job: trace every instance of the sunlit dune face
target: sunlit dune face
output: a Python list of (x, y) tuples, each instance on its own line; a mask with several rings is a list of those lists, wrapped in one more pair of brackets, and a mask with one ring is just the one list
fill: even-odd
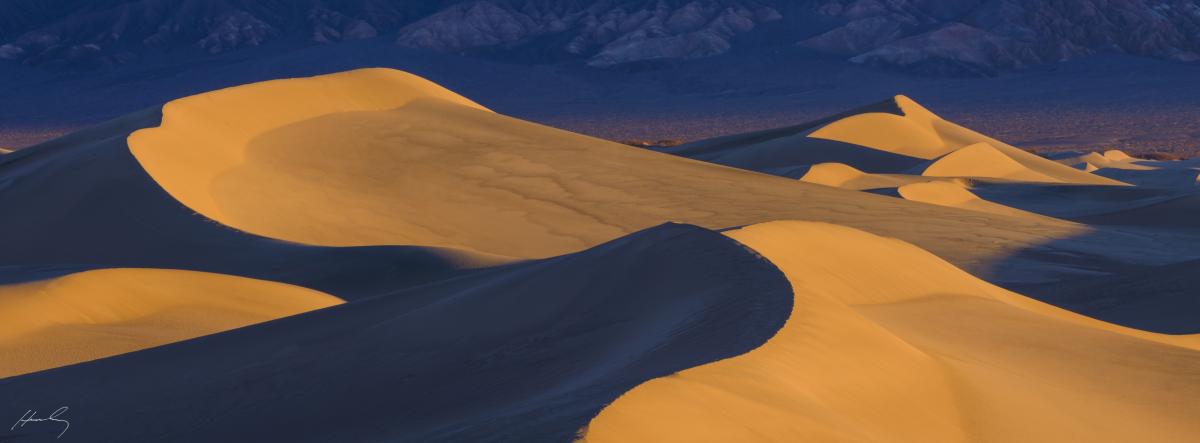
[(1157, 441), (1189, 441), (1200, 429), (1194, 418), (1200, 404), (1190, 400), (1200, 393), (1200, 343), (1195, 336), (1166, 336), (1117, 327), (1051, 307), (987, 284), (910, 245), (838, 226), (799, 222), (772, 222), (726, 233), (777, 264), (792, 283), (796, 299), (790, 319), (774, 338), (750, 353), (643, 383), (603, 410), (586, 429), (585, 442), (661, 441), (1043, 441), (1069, 439), (1112, 441), (1147, 438)]
[(232, 329), (343, 303), (340, 299), (320, 292), (290, 285), (211, 273), (152, 269), (109, 269), (82, 272), (39, 282), (0, 286), (0, 356), (0, 378), (102, 358)]

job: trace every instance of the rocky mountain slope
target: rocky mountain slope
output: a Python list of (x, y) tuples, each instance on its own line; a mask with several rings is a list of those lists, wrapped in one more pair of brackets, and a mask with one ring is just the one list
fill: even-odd
[(719, 55), (738, 49), (797, 45), (864, 64), (902, 68), (936, 74), (987, 74), (1103, 52), (1114, 52), (1180, 61), (1200, 61), (1200, 2), (1193, 0), (565, 0), (449, 0), (416, 2), (399, 0), (75, 0), (48, 2), (41, 0), (7, 0), (0, 3), (0, 58), (30, 65), (81, 68), (130, 63), (153, 53), (217, 53), (261, 45), (276, 40), (322, 44), (366, 38), (387, 38), (399, 46), (455, 53), (485, 53), (535, 63), (576, 59), (598, 68), (650, 60), (692, 59)]

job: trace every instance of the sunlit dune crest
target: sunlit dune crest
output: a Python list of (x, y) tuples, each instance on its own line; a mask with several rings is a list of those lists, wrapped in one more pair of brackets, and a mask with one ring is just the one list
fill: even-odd
[(0, 378), (101, 358), (223, 331), (342, 303), (338, 298), (309, 289), (278, 283), (209, 273), (155, 269), (108, 269), (82, 272), (48, 280), (12, 285), (0, 285), (0, 352)]
[(1024, 217), (1042, 217), (1042, 216), (984, 200), (972, 193), (959, 183), (942, 181), (909, 183), (898, 187), (896, 191), (903, 199), (938, 205), (1011, 216)]
[(1029, 153), (945, 120), (939, 117), (907, 97), (897, 96), (895, 100), (903, 115), (880, 112), (871, 112), (859, 114), (835, 121), (812, 132), (811, 137), (841, 141), (912, 157), (935, 161), (925, 175), (946, 176), (1011, 178), (1033, 181), (1047, 181), (1086, 184), (1105, 184), (1116, 185), (1120, 182), (1086, 173)]
[(900, 174), (878, 174), (866, 173), (846, 164), (838, 163), (820, 163), (812, 166), (800, 179), (801, 181), (852, 190), (865, 190), (897, 187), (912, 183), (929, 182), (931, 179), (919, 176)]
[(1131, 440), (1188, 441), (1200, 432), (1200, 404), (1190, 400), (1200, 393), (1200, 336), (1167, 336), (1122, 328), (1069, 313), (987, 284), (908, 244), (833, 225), (784, 221), (752, 226), (726, 233), (774, 262), (790, 279), (796, 296), (792, 315), (775, 337), (751, 353), (650, 381), (632, 390), (602, 411), (586, 430), (586, 442), (663, 441), (1044, 441), (1051, 440), (1126, 441)]

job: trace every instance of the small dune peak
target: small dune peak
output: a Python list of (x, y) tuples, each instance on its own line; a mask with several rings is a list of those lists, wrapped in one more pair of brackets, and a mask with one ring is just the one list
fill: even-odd
[(1102, 154), (1104, 158), (1113, 161), (1130, 161), (1135, 160), (1133, 157), (1120, 150), (1114, 149), (1110, 149), (1112, 150), (1107, 150)]
[(893, 97), (897, 107), (902, 111), (905, 116), (927, 122), (934, 120), (940, 120), (942, 118), (909, 97), (901, 94)]

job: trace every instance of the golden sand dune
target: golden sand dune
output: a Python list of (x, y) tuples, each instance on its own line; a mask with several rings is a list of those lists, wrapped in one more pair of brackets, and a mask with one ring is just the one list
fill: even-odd
[[(961, 149), (970, 148), (960, 161), (954, 161), (954, 168), (938, 168), (938, 174), (952, 173), (956, 176), (971, 177), (992, 177), (999, 173), (1023, 179), (1083, 184), (1099, 184), (1120, 185), (1118, 181), (1093, 175), (1035, 155), (945, 120), (904, 96), (896, 96), (895, 101), (904, 116), (880, 112), (862, 113), (838, 120), (812, 132), (809, 136), (855, 144), (898, 154), (930, 160), (951, 156)], [(991, 162), (1007, 157), (998, 171)], [(984, 146), (990, 147), (993, 152), (985, 152)], [(1014, 164), (1021, 167), (1014, 170)]]
[(1086, 227), (1064, 222), (982, 216), (977, 212), (917, 205), (901, 200), (814, 185), (620, 145), (495, 114), (426, 81), (395, 71), (370, 69), (317, 77), (252, 84), (181, 99), (165, 106), (162, 126), (137, 131), (128, 139), (131, 151), (158, 184), (188, 207), (223, 224), (255, 234), (301, 243), (335, 246), (399, 244), (448, 247), (521, 258), (542, 257), (573, 252), (670, 219), (716, 229), (780, 219), (804, 219), (841, 223), (913, 242), (960, 265), (979, 270), (1024, 248), (1087, 233)]
[(1200, 432), (1200, 401), (1200, 337), (1151, 334), (1088, 319), (992, 286), (909, 244), (834, 225), (800, 222), (771, 222), (726, 233), (776, 263), (792, 283), (796, 296), (791, 317), (773, 339), (750, 353), (644, 383), (618, 399), (593, 420), (586, 431), (586, 442), (683, 441), (1193, 441)]
[(861, 171), (851, 166), (840, 163), (821, 163), (811, 167), (800, 180), (805, 182), (852, 190), (865, 190), (897, 187), (912, 183), (928, 182), (932, 179), (919, 176), (900, 174), (874, 174)]
[(922, 171), (922, 175), (936, 177), (967, 177), (994, 178), (1015, 181), (1060, 183), (1064, 180), (1031, 169), (1014, 160), (986, 142), (980, 142), (958, 149), (937, 159)]
[(1078, 167), (1078, 165), (1084, 165), (1080, 169), (1088, 170), (1105, 169), (1142, 170), (1151, 170), (1158, 169), (1152, 166), (1143, 165), (1136, 163), (1143, 160), (1132, 157), (1119, 150), (1109, 150), (1102, 153), (1092, 152), (1077, 156), (1057, 159), (1055, 161), (1067, 165)]
[(43, 281), (0, 286), (0, 374), (1, 378), (106, 357), (214, 333), (338, 304), (340, 299), (317, 291), (284, 284), (218, 274), (173, 270), (124, 268), (87, 271)]
[(897, 188), (897, 193), (903, 198), (907, 200), (976, 211), (1011, 216), (1040, 218), (1040, 215), (984, 200), (971, 192), (959, 183), (938, 181), (905, 184)]

